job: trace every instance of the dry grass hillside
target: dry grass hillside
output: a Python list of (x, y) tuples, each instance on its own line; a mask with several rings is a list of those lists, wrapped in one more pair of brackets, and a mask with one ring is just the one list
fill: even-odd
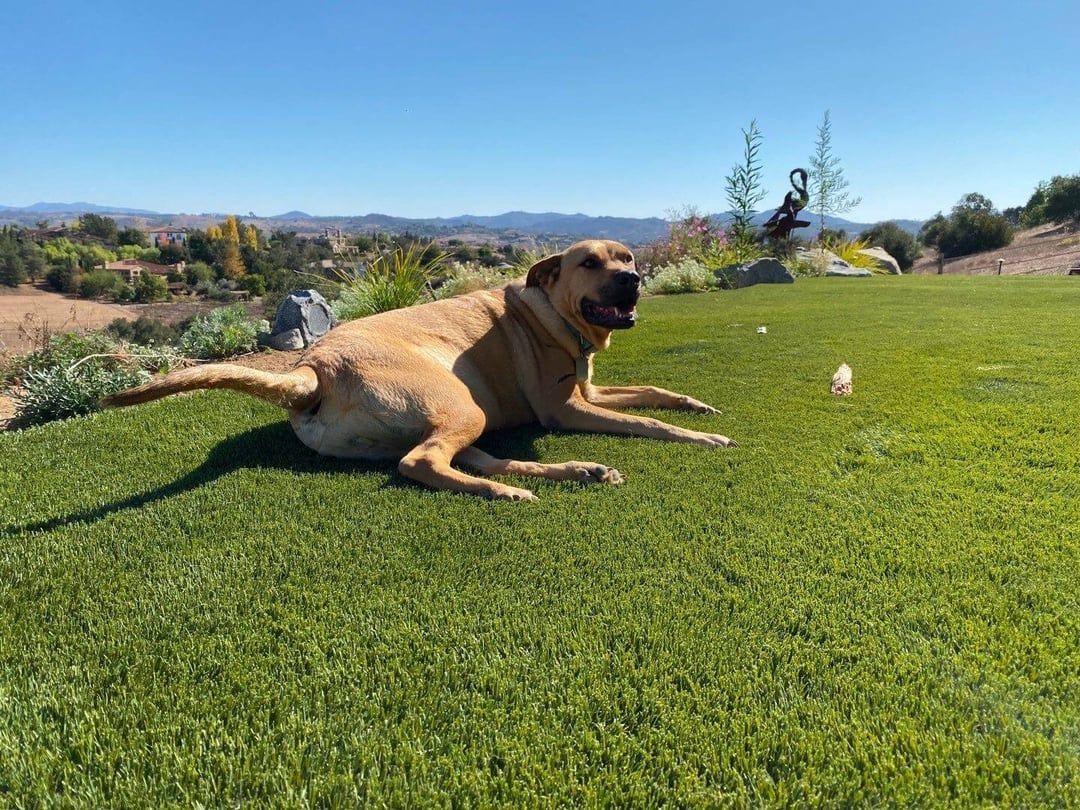
[[(1075, 231), (1069, 232), (1061, 225), (1045, 225), (1018, 232), (1010, 245), (1003, 248), (953, 259), (945, 260), (943, 269), (945, 274), (994, 275), (1000, 271), (1002, 275), (1065, 275), (1072, 266), (1080, 262), (1080, 234)], [(939, 261), (938, 252), (931, 248), (915, 264), (910, 273), (935, 274), (939, 272)]]

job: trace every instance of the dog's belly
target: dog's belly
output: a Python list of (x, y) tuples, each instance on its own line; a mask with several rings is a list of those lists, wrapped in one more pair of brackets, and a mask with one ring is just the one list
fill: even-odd
[(423, 430), (418, 426), (412, 429), (406, 426), (394, 429), (370, 415), (354, 409), (344, 414), (326, 414), (322, 412), (293, 414), (290, 420), (295, 433), (302, 443), (322, 455), (341, 458), (370, 459), (399, 458), (423, 439)]

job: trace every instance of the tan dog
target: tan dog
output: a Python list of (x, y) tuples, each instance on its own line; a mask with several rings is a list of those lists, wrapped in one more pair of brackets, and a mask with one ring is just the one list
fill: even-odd
[(497, 459), (471, 445), (485, 432), (539, 422), (549, 428), (640, 436), (717, 447), (736, 446), (728, 437), (683, 429), (655, 419), (611, 411), (609, 407), (670, 408), (717, 414), (717, 410), (692, 398), (652, 386), (612, 387), (591, 385), (592, 355), (608, 347), (612, 330), (633, 327), (640, 280), (630, 250), (615, 241), (582, 241), (533, 265), (526, 278), (496, 289), (376, 315), (340, 325), (310, 349), (289, 374), (273, 374), (224, 363), (181, 370), (103, 400), (105, 407), (130, 405), (197, 388), (231, 388), (287, 408), (294, 431), (304, 444), (324, 455), (365, 459), (399, 459), (399, 472), (431, 487), (480, 494), (499, 499), (534, 500), (533, 492), (464, 473), (450, 465), (454, 461), (485, 473), (621, 483), (621, 473), (604, 465), (573, 461), (557, 464)]

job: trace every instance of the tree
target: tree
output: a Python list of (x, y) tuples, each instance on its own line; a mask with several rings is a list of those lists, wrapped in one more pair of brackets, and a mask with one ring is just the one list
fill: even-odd
[(44, 251), (35, 243), (28, 239), (21, 242), (19, 250), (26, 272), (31, 281), (35, 281), (39, 278), (43, 276), (47, 266)]
[(1080, 174), (1070, 176), (1056, 176), (1051, 181), (1045, 197), (1045, 214), (1048, 219), (1056, 223), (1080, 225)]
[(762, 166), (758, 154), (763, 138), (756, 124), (756, 120), (752, 120), (748, 130), (742, 130), (744, 142), (743, 164), (736, 164), (726, 178), (726, 194), (732, 217), (730, 228), (733, 240), (744, 241), (752, 238), (752, 218), (759, 204), (765, 197), (767, 192), (762, 185)]
[(238, 223), (235, 216), (229, 215), (222, 230), (224, 239), (228, 242), (235, 244), (239, 246), (240, 241)]
[(137, 278), (134, 285), (134, 294), (135, 300), (141, 303), (150, 303), (168, 298), (168, 290), (166, 281), (160, 277), (145, 270)]
[(149, 238), (144, 232), (136, 228), (130, 227), (119, 231), (117, 235), (117, 244), (121, 246), (126, 245), (132, 245), (144, 248), (150, 246)]
[(916, 237), (917, 241), (922, 245), (930, 247), (937, 246), (942, 235), (948, 227), (948, 220), (940, 210), (935, 216), (923, 223)]
[(118, 238), (118, 230), (116, 222), (111, 218), (91, 213), (80, 215), (78, 226), (82, 231), (107, 243), (116, 245)]
[(14, 230), (5, 226), (0, 232), (0, 285), (15, 287), (25, 282), (28, 276), (26, 268)]
[(868, 230), (860, 234), (860, 239), (866, 239), (871, 246), (880, 246), (897, 260), (901, 271), (907, 272), (921, 255), (922, 251), (914, 236), (892, 221), (877, 224)]
[(259, 246), (258, 235), (258, 231), (256, 227), (250, 224), (244, 227), (244, 242), (247, 247), (254, 251), (257, 251)]
[(240, 251), (238, 244), (231, 241), (226, 240), (222, 265), (223, 274), (227, 278), (234, 280), (241, 278), (245, 274), (246, 269), (241, 258)]
[(992, 202), (982, 194), (968, 193), (953, 208), (945, 226), (937, 237), (936, 244), (944, 257), (951, 258), (1003, 247), (1012, 241), (1013, 230), (1004, 217), (994, 209)]
[(242, 277), (246, 271), (240, 252), (240, 236), (238, 222), (234, 215), (228, 215), (222, 230), (222, 238), (224, 242), (224, 249), (221, 264), (224, 276), (229, 279), (236, 280)]
[(820, 230), (824, 230), (824, 221), (826, 216), (837, 216), (847, 212), (859, 205), (862, 199), (858, 197), (852, 198), (846, 190), (849, 184), (844, 175), (838, 158), (832, 154), (830, 112), (826, 109), (822, 123), (818, 128), (818, 138), (815, 144), (815, 150), (809, 159), (810, 171), (810, 190), (811, 200), (808, 206), (809, 210), (819, 215)]

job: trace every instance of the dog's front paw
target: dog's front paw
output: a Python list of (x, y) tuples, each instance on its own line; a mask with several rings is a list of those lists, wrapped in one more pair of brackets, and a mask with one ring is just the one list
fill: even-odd
[(622, 484), (626, 478), (617, 470), (598, 463), (571, 461), (560, 465), (559, 474), (555, 477), (564, 480), (577, 481), (581, 483), (597, 483)]
[(699, 438), (696, 443), (709, 447), (736, 448), (739, 446), (737, 442), (725, 436), (718, 434), (699, 434)]
[(495, 483), (487, 492), (488, 497), (494, 500), (525, 501), (531, 502), (539, 499), (529, 490), (528, 490)]
[(688, 396), (682, 396), (680, 399), (680, 408), (702, 414), (721, 414), (719, 410), (709, 405)]
[(579, 473), (579, 479), (583, 482), (598, 482), (618, 485), (623, 483), (625, 479), (623, 475), (616, 469), (597, 464), (582, 464)]

